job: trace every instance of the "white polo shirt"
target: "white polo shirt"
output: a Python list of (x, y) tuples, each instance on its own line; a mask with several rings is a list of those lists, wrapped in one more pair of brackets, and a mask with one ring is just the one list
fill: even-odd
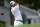
[(13, 19), (18, 20), (23, 20), (19, 9), (19, 5), (14, 6), (16, 7), (11, 7), (11, 11), (15, 18)]

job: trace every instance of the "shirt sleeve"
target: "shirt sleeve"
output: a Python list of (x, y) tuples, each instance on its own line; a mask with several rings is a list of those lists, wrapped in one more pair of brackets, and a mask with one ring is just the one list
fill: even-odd
[(11, 11), (14, 16), (15, 7), (13, 7), (12, 6)]
[(19, 9), (19, 5), (16, 5), (15, 8), (18, 9)]

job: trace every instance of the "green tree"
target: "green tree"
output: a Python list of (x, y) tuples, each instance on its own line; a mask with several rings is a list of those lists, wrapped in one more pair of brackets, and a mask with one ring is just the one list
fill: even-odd
[(40, 0), (34, 0), (34, 7), (37, 11), (40, 7)]

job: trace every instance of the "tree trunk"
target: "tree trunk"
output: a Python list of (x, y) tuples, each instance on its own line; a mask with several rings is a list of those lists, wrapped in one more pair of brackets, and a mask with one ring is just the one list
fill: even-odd
[[(11, 5), (10, 8), (10, 17), (11, 25), (14, 25), (14, 17), (11, 12)], [(11, 1), (13, 0), (9, 0)]]
[(14, 23), (14, 15), (13, 17), (12, 13), (10, 13), (11, 25), (15, 24)]

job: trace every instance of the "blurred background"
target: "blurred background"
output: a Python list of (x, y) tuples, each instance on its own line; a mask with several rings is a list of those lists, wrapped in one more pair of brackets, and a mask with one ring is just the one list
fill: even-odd
[(11, 0), (0, 0), (0, 27), (7, 26), (11, 24), (10, 21), (10, 2), (9, 1)]
[[(14, 1), (18, 3), (19, 3), (21, 14), (23, 19), (23, 23), (26, 24), (35, 24), (40, 23), (40, 17), (39, 19), (40, 15), (38, 14), (40, 14), (39, 10), (40, 12), (40, 0), (12, 0)], [(0, 26), (4, 26), (5, 25), (10, 26), (8, 25), (13, 25), (14, 17), (11, 12), (10, 5), (10, 1), (13, 1), (11, 0), (0, 0)]]

